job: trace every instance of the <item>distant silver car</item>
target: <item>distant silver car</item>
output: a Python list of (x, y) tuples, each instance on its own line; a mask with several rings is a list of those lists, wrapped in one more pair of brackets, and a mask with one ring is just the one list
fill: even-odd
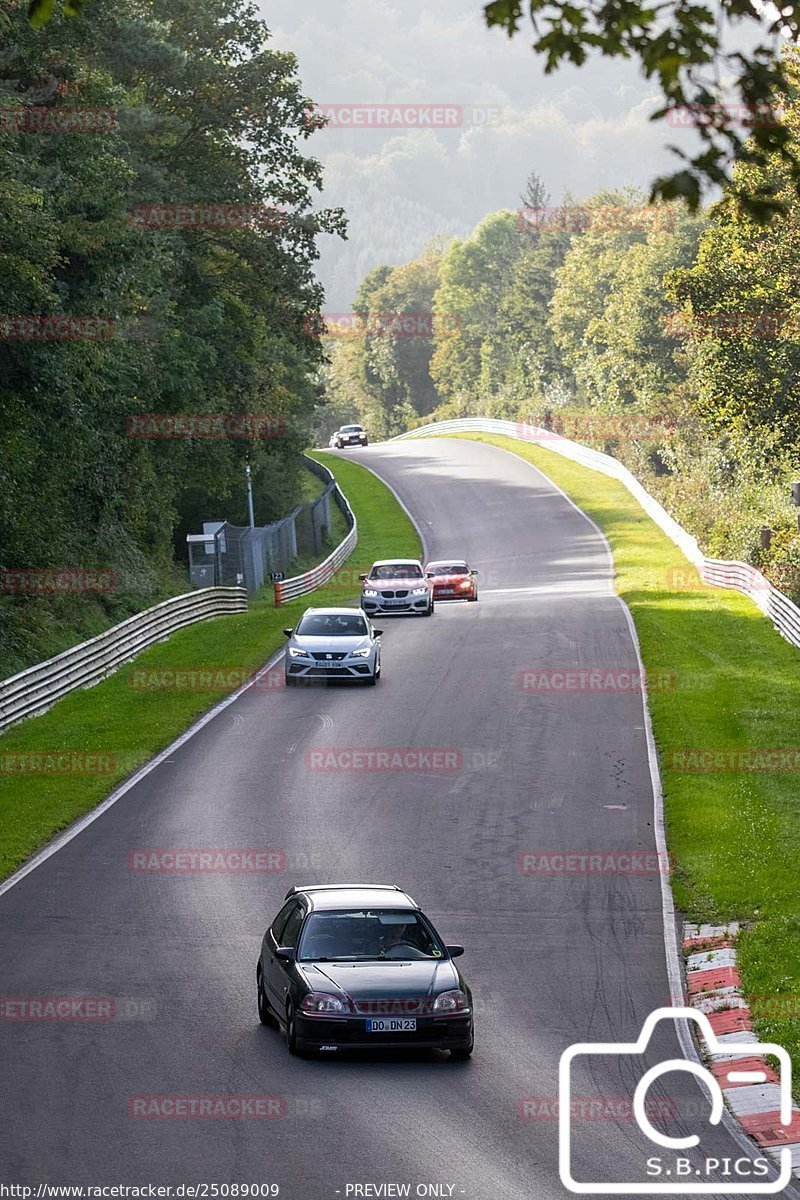
[(308, 608), (303, 614), (296, 627), (284, 629), (284, 633), (289, 639), (285, 654), (285, 677), (287, 686), (293, 686), (300, 681), (337, 680), (361, 681), (368, 685), (375, 685), (381, 674), (381, 630), (374, 629), (366, 613), (360, 609), (343, 607), (339, 608)]
[(333, 434), (330, 440), (330, 446), (334, 448), (341, 449), (351, 446), (368, 446), (368, 435), (362, 426), (357, 424), (352, 424), (343, 426)]
[(400, 560), (381, 560), (374, 562), (368, 574), (361, 576), (362, 583), (361, 606), (365, 613), (372, 615), (379, 613), (413, 613), (423, 616), (431, 616), (434, 611), (433, 579), (424, 570), (419, 560), (404, 559)]

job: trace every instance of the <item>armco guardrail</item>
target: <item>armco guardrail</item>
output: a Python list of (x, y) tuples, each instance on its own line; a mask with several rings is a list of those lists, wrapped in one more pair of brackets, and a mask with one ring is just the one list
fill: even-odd
[(59, 699), (76, 689), (91, 686), (109, 675), (123, 662), (131, 660), (140, 651), (192, 623), (226, 614), (247, 611), (247, 592), (241, 587), (211, 587), (175, 597), (131, 617), (101, 634), (50, 659), (0, 682), (0, 731), (25, 718), (42, 713)]
[(316, 474), (334, 484), (332, 495), (349, 526), (347, 535), (331, 554), (320, 564), (300, 575), (275, 583), (274, 588), (275, 605), (279, 607), (287, 601), (311, 592), (328, 581), (343, 564), (354, 550), (357, 543), (357, 522), (346, 498), (336, 483), (333, 474), (323, 465), (315, 463)]
[(751, 565), (737, 561), (708, 558), (703, 554), (696, 540), (674, 520), (658, 501), (652, 497), (630, 471), (614, 457), (582, 445), (544, 428), (492, 418), (465, 418), (439, 422), (408, 431), (394, 440), (462, 432), (479, 432), (500, 434), (523, 441), (534, 442), (565, 457), (620, 481), (638, 501), (644, 510), (696, 567), (704, 582), (710, 585), (739, 591), (749, 596), (771, 621), (778, 632), (795, 646), (800, 646), (800, 608), (768, 581), (764, 575)]

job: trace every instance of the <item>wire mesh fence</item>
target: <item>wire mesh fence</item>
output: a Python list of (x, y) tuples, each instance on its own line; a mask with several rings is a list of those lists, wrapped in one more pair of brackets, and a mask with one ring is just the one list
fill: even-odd
[(299, 555), (306, 556), (321, 553), (331, 528), (331, 495), (335, 498), (336, 485), (329, 471), (312, 460), (307, 458), (304, 465), (326, 483), (323, 492), (311, 502), (298, 506), (284, 518), (262, 527), (237, 526), (225, 521), (204, 522), (202, 533), (187, 535), (190, 579), (193, 587), (226, 586), (244, 586), (251, 595), (276, 576), (283, 576)]

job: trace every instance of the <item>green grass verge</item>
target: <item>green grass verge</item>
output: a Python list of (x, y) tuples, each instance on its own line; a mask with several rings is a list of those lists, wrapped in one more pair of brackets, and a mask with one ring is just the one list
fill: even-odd
[[(318, 591), (275, 609), (271, 587), (252, 599), (247, 612), (204, 622), (175, 633), (167, 642), (151, 647), (97, 686), (67, 696), (45, 715), (22, 722), (0, 737), (0, 878), (6, 876), (49, 838), (100, 802), (111, 789), (167, 745), (241, 681), (244, 674), (260, 667), (285, 640), (282, 633), (308, 605), (352, 603), (359, 595), (358, 574), (380, 556), (419, 557), (422, 549), (414, 526), (388, 489), (372, 474), (357, 464), (317, 454), (313, 456), (331, 467), (356, 516), (360, 535), (356, 550), (335, 580)], [(49, 775), (19, 770), (19, 756), (51, 752), (98, 755), (104, 773)], [(202, 690), (157, 686), (157, 672), (174, 671), (237, 672), (229, 680), (213, 679), (215, 686)], [(144, 679), (153, 689), (133, 685)]]
[(643, 660), (649, 677), (674, 672), (674, 685), (651, 691), (650, 709), (661, 762), (669, 852), (674, 860), (673, 891), (677, 905), (690, 920), (716, 922), (738, 919), (748, 923), (738, 941), (738, 960), (744, 989), (751, 1002), (758, 1033), (785, 1046), (793, 1056), (796, 1080), (800, 1080), (800, 796), (797, 771), (776, 770), (691, 773), (679, 769), (672, 753), (689, 748), (750, 750), (797, 747), (800, 704), (800, 652), (782, 639), (751, 600), (737, 593), (705, 586), (681, 553), (646, 514), (622, 484), (542, 448), (498, 435), (460, 435), (506, 448), (542, 469), (604, 531), (614, 554), (617, 591), (630, 608), (640, 639)]

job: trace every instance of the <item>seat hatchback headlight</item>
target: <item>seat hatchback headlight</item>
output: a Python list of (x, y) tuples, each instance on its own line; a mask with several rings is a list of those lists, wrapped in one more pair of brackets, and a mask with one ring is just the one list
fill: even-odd
[(302, 1011), (311, 1014), (345, 1014), (348, 1010), (344, 1002), (335, 996), (324, 993), (312, 992), (304, 997), (301, 1004)]
[(368, 588), (363, 588), (363, 595), (369, 597), (377, 597), (378, 591), (374, 589)]
[(303, 649), (297, 647), (289, 646), (289, 652), (290, 658), (309, 657), (308, 652)]
[(366, 647), (368, 648), (358, 649), (351, 652), (351, 656), (356, 657), (365, 658), (369, 656), (371, 652), (371, 647)]
[(465, 993), (459, 989), (454, 989), (442, 993), (436, 997), (433, 1008), (434, 1012), (442, 1014), (461, 1014), (468, 1011), (467, 999)]
[(425, 595), (428, 591), (428, 587), (417, 587), (412, 589), (412, 595), (416, 596)]

